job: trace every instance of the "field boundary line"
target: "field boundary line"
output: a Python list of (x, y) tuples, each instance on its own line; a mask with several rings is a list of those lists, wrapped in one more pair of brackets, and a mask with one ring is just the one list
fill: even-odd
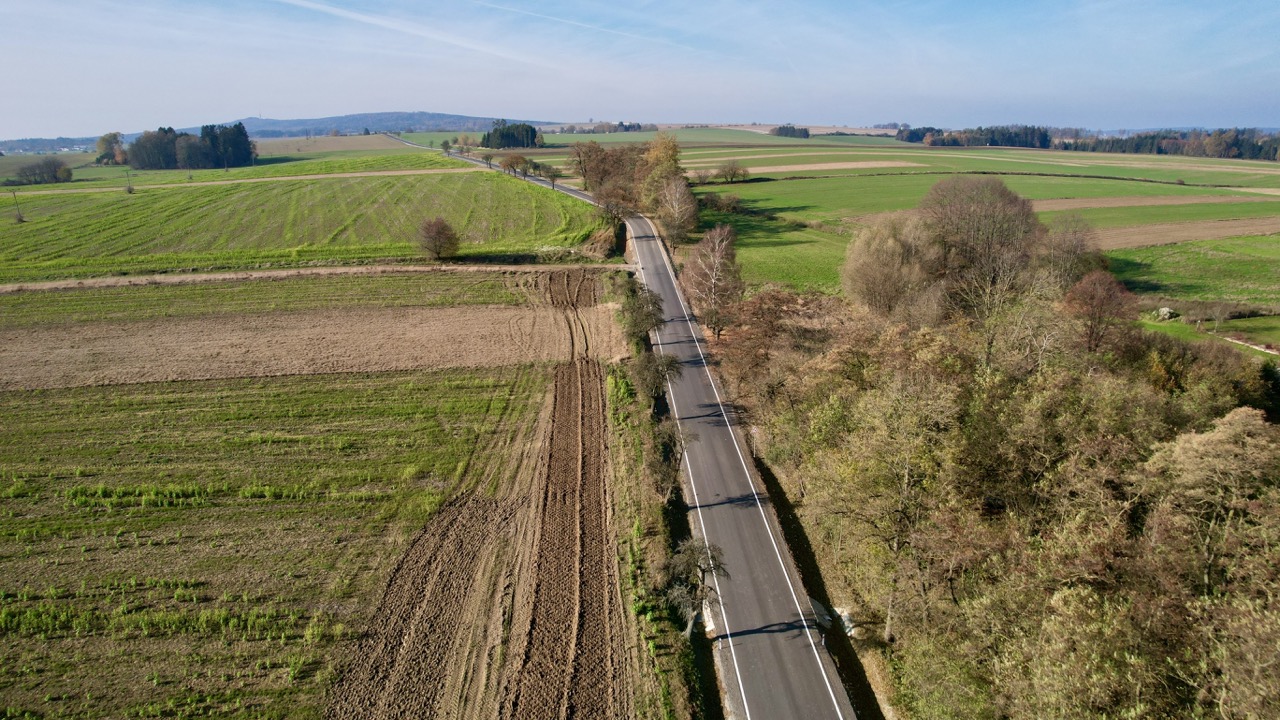
[(229, 271), (218, 273), (168, 273), (138, 276), (114, 276), (0, 284), (0, 294), (23, 292), (85, 289), (154, 285), (177, 285), (226, 282), (266, 281), (311, 276), (336, 276), (391, 275), (441, 273), (537, 273), (566, 270), (583, 270), (598, 272), (616, 270), (631, 271), (635, 269), (631, 264), (595, 264), (499, 265), (471, 264), (467, 265), (349, 265), (289, 268), (269, 270)]

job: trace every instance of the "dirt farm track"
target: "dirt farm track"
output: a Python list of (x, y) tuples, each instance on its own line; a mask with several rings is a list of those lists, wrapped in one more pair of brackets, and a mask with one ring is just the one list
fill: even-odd
[(547, 278), (545, 291), (572, 331), (571, 355), (555, 368), (552, 395), (539, 423), (517, 444), (527, 448), (512, 486), (469, 492), (445, 505), (418, 535), (393, 572), (371, 626), (334, 691), (327, 714), (330, 718), (615, 718), (632, 716), (629, 648), (610, 521), (606, 467), (603, 374), (582, 324), (581, 313), (598, 301), (599, 280), (587, 273), (556, 273)]

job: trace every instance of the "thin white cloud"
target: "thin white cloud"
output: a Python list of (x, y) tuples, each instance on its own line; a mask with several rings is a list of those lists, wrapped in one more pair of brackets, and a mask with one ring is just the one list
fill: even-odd
[(438, 31), (417, 23), (391, 17), (380, 16), (357, 12), (309, 0), (275, 0), (280, 3), (329, 15), (335, 17), (458, 47), (478, 53), (525, 64), (554, 69), (558, 69), (557, 65), (535, 57), (514, 53), (488, 44), (471, 40), (461, 34)]
[(586, 23), (567, 18), (559, 17), (477, 0), (473, 0), (472, 4), (502, 11), (536, 18), (602, 33), (610, 34), (650, 43), (659, 44), (695, 52), (703, 52), (705, 51), (659, 37), (647, 36)]

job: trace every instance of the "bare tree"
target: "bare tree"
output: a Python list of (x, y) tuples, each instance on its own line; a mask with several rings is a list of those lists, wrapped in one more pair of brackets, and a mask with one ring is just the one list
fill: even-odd
[(843, 285), (848, 297), (882, 315), (898, 318), (905, 316), (936, 279), (941, 268), (941, 254), (929, 238), (919, 218), (904, 215), (884, 219), (861, 231), (849, 245), (842, 275)]
[(455, 231), (443, 217), (438, 216), (424, 222), (420, 228), (419, 237), (420, 245), (429, 260), (438, 261), (451, 257), (456, 254), (460, 244), (460, 239)]
[(749, 174), (746, 168), (741, 165), (739, 161), (735, 160), (727, 160), (718, 167), (717, 173), (722, 180), (727, 183), (734, 183), (746, 180)]
[(627, 184), (620, 178), (611, 178), (595, 190), (594, 197), (597, 204), (597, 209), (602, 218), (612, 226), (616, 227), (635, 211), (635, 203)]
[(920, 203), (919, 209), (934, 240), (944, 252), (950, 297), (957, 309), (979, 320), (992, 316), (1021, 289), (1026, 279), (1032, 253), (1041, 227), (1030, 202), (1019, 196), (997, 179), (989, 178), (956, 177), (937, 183)]
[(667, 178), (657, 194), (657, 210), (658, 218), (666, 231), (667, 239), (674, 245), (685, 241), (690, 231), (695, 227), (697, 219), (697, 204), (683, 176), (674, 175)]
[(1050, 224), (1037, 253), (1037, 262), (1054, 287), (1061, 291), (1066, 290), (1097, 265), (1098, 235), (1090, 223), (1079, 213), (1069, 212), (1055, 218)]
[(1086, 350), (1094, 353), (1099, 349), (1109, 332), (1125, 319), (1132, 305), (1132, 297), (1119, 281), (1106, 271), (1097, 270), (1088, 274), (1069, 290), (1064, 298), (1067, 309), (1083, 322), (1083, 337)]
[(663, 353), (643, 352), (635, 358), (634, 373), (639, 389), (652, 397), (658, 397), (664, 392), (667, 384), (681, 375), (683, 367), (679, 359), (672, 355)]
[(701, 321), (712, 330), (717, 340), (728, 323), (727, 308), (742, 298), (745, 289), (734, 248), (736, 234), (731, 226), (719, 225), (707, 232), (697, 246), (685, 269), (685, 277), (690, 296)]
[(537, 170), (538, 175), (547, 181), (552, 189), (555, 189), (556, 181), (564, 176), (563, 172), (557, 167), (548, 163), (538, 165)]
[(665, 594), (669, 603), (687, 619), (685, 637), (691, 636), (694, 625), (699, 618), (704, 605), (718, 599), (714, 584), (715, 578), (728, 578), (729, 574), (724, 564), (721, 548), (698, 537), (682, 541), (667, 565), (668, 586)]
[(715, 170), (708, 168), (698, 168), (691, 171), (694, 184), (703, 185), (708, 184), (715, 175)]
[(654, 431), (654, 446), (646, 458), (646, 464), (650, 472), (656, 480), (664, 505), (670, 502), (679, 486), (679, 474), (683, 463), (686, 446), (698, 439), (697, 433), (686, 430), (672, 418), (666, 418), (659, 423)]

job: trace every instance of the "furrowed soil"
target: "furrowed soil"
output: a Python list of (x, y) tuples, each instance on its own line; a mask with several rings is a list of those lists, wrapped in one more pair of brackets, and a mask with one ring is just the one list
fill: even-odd
[(1263, 197), (1259, 198), (1243, 197), (1236, 195), (1202, 195), (1200, 196), (1150, 196), (1095, 198), (1069, 198), (1034, 200), (1033, 207), (1038, 212), (1102, 208), (1131, 207), (1175, 206), (1198, 204), (1211, 204), (1261, 202), (1270, 202), (1271, 198)]
[(560, 314), (573, 342), (554, 373), (553, 391), (536, 430), (535, 454), (521, 459), (523, 470), (508, 487), (480, 488), (454, 499), (429, 521), (394, 571), (369, 629), (332, 694), (328, 718), (615, 718), (635, 715), (631, 692), (635, 681), (615, 555), (606, 464), (603, 373), (582, 315), (599, 301), (599, 276), (569, 271), (531, 278), (550, 307)]
[[(548, 271), (501, 273), (501, 281), (522, 304), (431, 307), (323, 306), (319, 309), (246, 311), (158, 317), (129, 307), (111, 318), (0, 325), (0, 400), (37, 418), (0, 429), (0, 457), (24, 461), (0, 499), (18, 524), (0, 543), (26, 544), (25, 570), (4, 585), (0, 654), (0, 684), (21, 711), (34, 706), (80, 718), (160, 714), (200, 692), (197, 711), (251, 716), (361, 718), (605, 718), (658, 716), (655, 680), (622, 591), (602, 365), (628, 352), (602, 296), (602, 268), (561, 268)], [(269, 627), (249, 633), (198, 625), (233, 603), (268, 614)], [(92, 604), (86, 640), (66, 620), (47, 641), (35, 623), (63, 622), (53, 612)], [(180, 579), (146, 580), (152, 563), (166, 563), (181, 547)], [(181, 642), (181, 668), (167, 667), (159, 642)], [(172, 527), (160, 551), (151, 549), (159, 512)], [(421, 385), (411, 369), (463, 369)], [(137, 524), (128, 548), (131, 565), (105, 568)], [(177, 627), (155, 642), (147, 633), (158, 617)], [(386, 460), (376, 453), (369, 426), (385, 431)], [(119, 423), (91, 437), (62, 421), (100, 428), (105, 419)], [(123, 621), (110, 613), (125, 591), (133, 604)], [(105, 529), (72, 531), (90, 513)], [(162, 478), (201, 478), (200, 485), (157, 484)], [(16, 292), (86, 295), (100, 288)], [(489, 398), (474, 378), (500, 378)], [(116, 655), (146, 658), (105, 671)], [(234, 565), (250, 549), (268, 559)], [(110, 672), (120, 680), (96, 682), (94, 672)], [(22, 554), (6, 546), (5, 568)], [(227, 536), (227, 512), (240, 524)], [(238, 466), (228, 454), (244, 445)], [(144, 578), (135, 593), (129, 576)]]
[(587, 269), (513, 274), (508, 281), (532, 298), (534, 305), (429, 308), (365, 307), (30, 327), (0, 328), (0, 390), (37, 389), (146, 382), (489, 366), (555, 361), (578, 356), (607, 360), (621, 357), (628, 352), (613, 320), (613, 306), (598, 304), (599, 273)]
[(1098, 230), (1099, 246), (1101, 250), (1108, 250), (1178, 243), (1187, 241), (1216, 239), (1252, 235), (1266, 235), (1280, 233), (1280, 218), (1264, 218), (1155, 224)]

